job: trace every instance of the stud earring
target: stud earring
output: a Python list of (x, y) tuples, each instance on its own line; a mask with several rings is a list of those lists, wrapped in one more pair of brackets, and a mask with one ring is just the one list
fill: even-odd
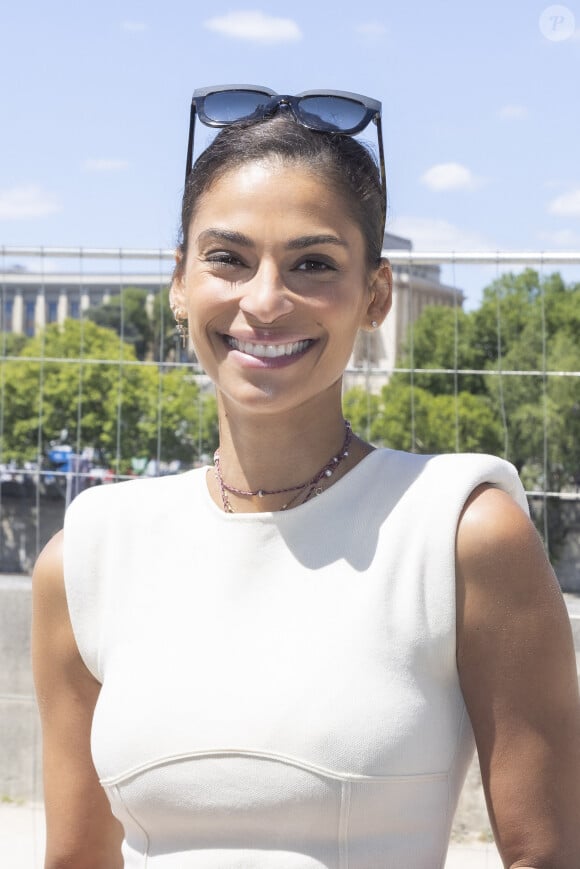
[(376, 320), (372, 320), (370, 324), (372, 329), (376, 329), (378, 327), (378, 323)]

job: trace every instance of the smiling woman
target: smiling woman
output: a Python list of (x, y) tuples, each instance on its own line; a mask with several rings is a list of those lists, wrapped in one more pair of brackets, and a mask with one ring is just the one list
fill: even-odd
[[(71, 864), (76, 869), (153, 866), (170, 869), (443, 869), (454, 809), (476, 741), (496, 841), (507, 867), (574, 869), (580, 850), (580, 708), (571, 635), (561, 595), (527, 513), (526, 498), (514, 468), (498, 458), (479, 455), (420, 456), (374, 447), (354, 435), (341, 410), (342, 375), (359, 329), (373, 330), (389, 314), (391, 271), (381, 254), (385, 209), (383, 174), (345, 119), (376, 120), (379, 104), (359, 95), (316, 92), (316, 103), (247, 86), (203, 89), (194, 95), (181, 235), (171, 293), (173, 310), (217, 390), (221, 439), (214, 465), (171, 478), (123, 483), (82, 493), (68, 509), (64, 531), (41, 553), (34, 576), (33, 661), (43, 725), (48, 869)], [(191, 166), (195, 113), (225, 129)]]

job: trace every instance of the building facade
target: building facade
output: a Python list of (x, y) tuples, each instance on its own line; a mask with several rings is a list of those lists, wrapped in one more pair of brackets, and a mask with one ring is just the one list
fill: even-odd
[(155, 294), (166, 289), (170, 278), (162, 279), (157, 275), (138, 273), (118, 275), (99, 274), (51, 273), (40, 275), (17, 268), (3, 273), (0, 277), (0, 286), (2, 295), (0, 331), (33, 337), (48, 324), (57, 323), (62, 324), (66, 318), (79, 319), (88, 310), (108, 302), (125, 288), (134, 287), (146, 289), (148, 293), (147, 303), (152, 306)]

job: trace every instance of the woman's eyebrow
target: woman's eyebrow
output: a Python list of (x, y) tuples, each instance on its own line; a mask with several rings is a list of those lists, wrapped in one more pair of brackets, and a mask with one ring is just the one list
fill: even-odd
[(300, 249), (323, 244), (333, 244), (345, 247), (348, 246), (346, 242), (338, 237), (339, 236), (322, 234), (320, 235), (312, 235), (304, 236), (293, 239), (287, 243), (286, 248), (291, 250)]
[(246, 247), (254, 247), (254, 244), (250, 238), (239, 232), (216, 228), (210, 228), (201, 232), (196, 240), (199, 242), (216, 241), (227, 242)]
[[(237, 231), (218, 228), (208, 228), (200, 233), (197, 239), (197, 243), (216, 242), (232, 243), (244, 247), (255, 247), (254, 242), (247, 236), (242, 233)], [(348, 246), (346, 242), (336, 235), (326, 234), (318, 234), (314, 235), (306, 235), (292, 239), (286, 243), (286, 249), (291, 250), (299, 250), (318, 245), (331, 244), (344, 247)]]

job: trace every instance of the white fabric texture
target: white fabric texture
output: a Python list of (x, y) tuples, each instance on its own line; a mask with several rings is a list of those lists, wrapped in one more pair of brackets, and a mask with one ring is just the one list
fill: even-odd
[(102, 686), (93, 722), (92, 747), (96, 770), (125, 831), (123, 854), (128, 869), (436, 869), (444, 865), (453, 813), (473, 750), (473, 738), (456, 670), (454, 544), (458, 517), (469, 494), (483, 481), (505, 489), (527, 510), (526, 498), (514, 468), (503, 460), (481, 455), (418, 456), (384, 449), (374, 451), (320, 496), (288, 512), (225, 515), (208, 496), (205, 468), (177, 476), (103, 486), (81, 494), (68, 509), (65, 526), (65, 581), (71, 618), (80, 653)]

